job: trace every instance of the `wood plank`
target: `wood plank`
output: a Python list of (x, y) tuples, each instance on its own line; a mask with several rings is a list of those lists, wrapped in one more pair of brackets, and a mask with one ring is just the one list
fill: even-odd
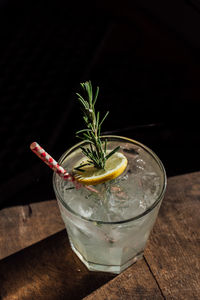
[(37, 242), (63, 229), (64, 228), (64, 224), (61, 218), (60, 214), (56, 200), (48, 201), (13, 207), (11, 207), (0, 210), (0, 259), (1, 259)]
[[(145, 251), (145, 258), (134, 265), (112, 280), (112, 275), (101, 273), (97, 273), (89, 272), (72, 252), (66, 238), (66, 232), (64, 231), (39, 243), (5, 259), (0, 262), (0, 297), (5, 300), (10, 299), (46, 299), (46, 294), (50, 295), (48, 299), (80, 299), (92, 292), (86, 299), (179, 299), (199, 299), (200, 295), (200, 282), (198, 277), (200, 269), (199, 261), (200, 246), (199, 242), (200, 238), (199, 231), (200, 220), (199, 216), (200, 194), (200, 172), (174, 177), (169, 179), (167, 192), (160, 211), (159, 216)], [(101, 285), (107, 282), (104, 286)]]
[[(94, 291), (107, 282), (113, 279), (116, 275), (98, 272), (91, 272), (85, 267), (71, 250), (67, 237), (66, 231), (64, 230), (38, 243), (0, 261), (0, 299), (7, 300), (17, 299), (24, 300), (38, 299), (39, 300), (47, 299), (48, 294), (48, 300), (63, 299), (81, 299)], [(101, 294), (101, 290), (98, 290), (96, 295), (97, 299), (163, 299), (160, 291), (155, 281), (144, 260), (142, 260), (117, 277), (117, 281), (112, 281), (106, 293)]]
[[(95, 299), (155, 299), (157, 297), (167, 299), (200, 299), (200, 281), (199, 277), (200, 271), (200, 242), (199, 230), (200, 226), (199, 210), (200, 202), (200, 172), (195, 173), (173, 177), (168, 180), (168, 189), (160, 211), (158, 219), (152, 232), (145, 252), (144, 261), (146, 262), (145, 273), (138, 270), (140, 262), (138, 262), (120, 275), (84, 299), (90, 300)], [(151, 286), (148, 285), (148, 271), (156, 281), (150, 281)], [(153, 290), (156, 282), (159, 291)], [(141, 288), (141, 298), (137, 287)], [(132, 274), (136, 274), (136, 277)]]
[(72, 251), (67, 238), (66, 229), (56, 234), (4, 259), (0, 261), (0, 299), (5, 300), (13, 300), (17, 299), (24, 300), (44, 300), (81, 299), (113, 278), (114, 275), (106, 273), (88, 271), (86, 267), (82, 264), (78, 258)]
[(176, 177), (169, 178), (167, 193), (162, 205), (157, 223), (152, 232), (145, 254), (145, 258), (159, 285), (166, 299), (200, 299), (200, 219), (199, 215), (200, 207), (200, 172), (198, 172)]
[(117, 276), (117, 277), (88, 296), (83, 299), (92, 300), (92, 299), (99, 300), (116, 300), (121, 299), (119, 300), (135, 299), (133, 300), (141, 299), (145, 300), (146, 299), (150, 300), (164, 299), (160, 290), (145, 262), (144, 258), (133, 265), (124, 272)]

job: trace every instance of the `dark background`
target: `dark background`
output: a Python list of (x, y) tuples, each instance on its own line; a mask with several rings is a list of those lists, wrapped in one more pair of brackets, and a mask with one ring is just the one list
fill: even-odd
[(76, 143), (75, 132), (83, 126), (75, 94), (79, 89), (80, 82), (90, 79), (94, 86), (100, 85), (100, 92), (97, 107), (103, 113), (109, 110), (110, 114), (103, 127), (104, 132), (131, 137), (145, 144), (155, 151), (164, 163), (168, 177), (200, 169), (199, 107), (200, 87), (199, 83), (200, 73), (199, 40), (200, 18), (200, 8), (199, 1), (143, 1), (103, 1), (62, 1), (42, 2), (0, 0), (0, 137), (1, 141), (0, 154), (1, 179), (0, 184), (0, 207), (45, 200), (54, 198), (52, 186), (52, 173), (29, 149), (30, 142), (37, 141), (56, 159), (69, 147)]

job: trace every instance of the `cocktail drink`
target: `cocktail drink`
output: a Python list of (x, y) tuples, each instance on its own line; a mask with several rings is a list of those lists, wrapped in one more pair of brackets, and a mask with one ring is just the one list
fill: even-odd
[[(157, 216), (166, 188), (166, 176), (164, 168), (161, 162), (154, 152), (140, 143), (124, 137), (112, 136), (101, 137), (102, 145), (107, 144), (107, 149), (108, 153), (119, 146), (118, 152), (127, 158), (128, 163), (122, 174), (111, 180), (94, 185), (91, 190), (84, 188), (77, 189), (72, 182), (63, 180), (58, 174), (54, 173), (53, 178), (53, 186), (60, 209), (63, 220), (66, 226), (70, 243), (73, 250), (89, 270), (119, 273), (142, 257), (146, 243)], [(74, 167), (84, 156), (82, 149), (88, 147), (88, 141), (83, 141), (65, 152), (58, 162), (66, 169), (73, 172)]]
[(93, 93), (91, 81), (80, 84), (84, 92), (84, 96), (77, 93), (83, 114), (83, 118), (86, 128), (76, 132), (77, 136), (82, 139), (81, 143), (77, 144), (65, 152), (57, 163), (40, 145), (35, 142), (30, 145), (31, 150), (45, 162), (55, 172), (53, 176), (53, 187), (68, 234), (70, 243), (73, 250), (89, 270), (119, 273), (142, 257), (146, 243), (157, 216), (166, 188), (166, 176), (164, 168), (161, 162), (154, 152), (139, 142), (124, 137), (114, 136), (101, 136), (101, 126), (107, 116), (108, 112), (100, 119), (100, 112), (96, 113), (95, 106), (98, 94), (99, 88)]

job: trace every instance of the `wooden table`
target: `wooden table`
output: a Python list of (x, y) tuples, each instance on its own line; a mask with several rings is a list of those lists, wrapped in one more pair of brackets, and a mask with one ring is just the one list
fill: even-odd
[(29, 299), (39, 300), (48, 299), (85, 299), (89, 300), (116, 299), (200, 299), (200, 193), (200, 172), (188, 174), (169, 178), (167, 192), (159, 213), (159, 217), (153, 230), (146, 248), (144, 258), (130, 267), (118, 276), (110, 274), (94, 272), (89, 272), (72, 252), (70, 248), (65, 230), (55, 200), (23, 206), (4, 209), (0, 211), (0, 269), (0, 300), (7, 300), (18, 299), (22, 300)]

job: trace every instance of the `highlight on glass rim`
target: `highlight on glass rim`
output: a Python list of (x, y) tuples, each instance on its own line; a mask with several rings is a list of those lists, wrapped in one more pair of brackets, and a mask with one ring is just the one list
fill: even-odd
[(101, 127), (108, 116), (108, 112), (102, 116), (95, 106), (99, 93), (99, 87), (93, 89), (91, 81), (81, 82), (81, 92), (76, 94), (83, 120), (84, 128), (79, 130), (76, 135), (80, 142), (65, 151), (57, 163), (43, 148), (36, 143), (31, 144), (31, 149), (48, 165), (53, 169), (53, 186), (63, 220), (65, 224), (72, 249), (89, 270), (109, 272), (118, 274), (142, 257), (148, 237), (155, 222), (166, 188), (166, 174), (162, 163), (153, 151), (141, 143), (127, 137), (110, 135), (101, 137)]

